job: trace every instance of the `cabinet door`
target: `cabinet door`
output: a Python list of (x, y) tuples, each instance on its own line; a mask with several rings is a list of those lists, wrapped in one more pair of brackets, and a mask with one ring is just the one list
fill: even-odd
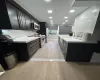
[(34, 29), (34, 26), (33, 28), (34, 24), (33, 26), (30, 24), (34, 21), (30, 18), (30, 23), (29, 27), (30, 29)]
[(28, 29), (26, 21), (27, 20), (27, 16), (28, 15), (24, 14), (24, 29), (27, 30)]
[(26, 23), (27, 29), (30, 29), (31, 28), (31, 24), (30, 26), (31, 22), (31, 20), (27, 15), (26, 17)]
[(38, 50), (40, 46), (39, 45), (39, 39), (35, 39), (37, 40), (32, 41), (27, 44), (29, 55), (31, 56)]
[(20, 25), (20, 29), (27, 29), (26, 26), (26, 21), (25, 14), (19, 10), (17, 10), (18, 16), (18, 20)]
[(8, 3), (7, 4), (7, 9), (10, 21), (12, 29), (19, 29), (19, 25), (17, 15), (17, 11), (15, 10), (17, 10), (12, 4)]

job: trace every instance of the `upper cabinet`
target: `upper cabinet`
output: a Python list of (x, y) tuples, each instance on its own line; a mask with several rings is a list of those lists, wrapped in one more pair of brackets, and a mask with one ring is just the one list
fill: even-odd
[(46, 22), (40, 22), (39, 25), (40, 25), (40, 29), (39, 29), (38, 33), (46, 36)]
[(3, 7), (0, 7), (0, 12), (1, 10), (0, 15), (1, 18), (0, 19), (1, 24), (0, 25), (0, 29), (11, 29), (26, 30), (33, 30), (34, 29), (31, 24), (32, 23), (36, 22), (37, 24), (40, 22), (29, 13), (19, 5), (15, 2), (12, 0), (1, 0), (1, 1), (0, 5)]
[(26, 14), (25, 14), (21, 11), (18, 9), (17, 10), (18, 20), (20, 28), (21, 29), (25, 29), (26, 30), (30, 27), (27, 23), (28, 18)]
[(10, 4), (8, 3), (6, 4), (7, 6), (7, 10), (10, 21), (11, 25), (13, 29), (19, 29), (19, 25), (17, 15), (17, 9)]

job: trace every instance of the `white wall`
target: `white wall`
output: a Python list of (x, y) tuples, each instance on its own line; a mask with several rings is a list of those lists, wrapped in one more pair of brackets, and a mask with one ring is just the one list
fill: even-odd
[(57, 34), (58, 36), (59, 34), (59, 27), (58, 25)]
[(11, 36), (13, 39), (16, 38), (27, 36), (34, 35), (35, 31), (23, 30), (2, 30), (2, 32), (3, 34)]
[(94, 29), (98, 16), (100, 9), (99, 11), (99, 6), (94, 6), (88, 9), (78, 16), (76, 17), (74, 25), (72, 28), (73, 33), (74, 32), (77, 32), (90, 33), (92, 34), (94, 30)]
[(49, 35), (49, 28), (46, 28), (46, 34), (48, 38)]

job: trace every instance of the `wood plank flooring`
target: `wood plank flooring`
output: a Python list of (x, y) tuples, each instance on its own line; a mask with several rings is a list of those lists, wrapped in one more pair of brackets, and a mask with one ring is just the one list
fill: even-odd
[(100, 80), (100, 65), (98, 64), (92, 64), (78, 63), (64, 62), (52, 61), (54, 62), (46, 61), (28, 61), (30, 62), (22, 63), (18, 64), (14, 69), (8, 71), (0, 77), (0, 80)]
[(58, 40), (56, 39), (51, 39), (53, 40), (49, 39), (48, 42), (49, 43), (47, 43), (40, 49), (36, 52), (36, 55), (35, 53), (31, 59), (33, 61), (51, 61), (49, 60), (56, 61), (64, 61), (64, 57), (58, 44)]
[(81, 63), (66, 62), (62, 59), (64, 59), (60, 49), (57, 43), (57, 40), (49, 40), (49, 42), (42, 48), (38, 51), (37, 52), (30, 60), (26, 62), (20, 63), (14, 68), (5, 72), (1, 77), (0, 75), (0, 80), (100, 80), (100, 64)]

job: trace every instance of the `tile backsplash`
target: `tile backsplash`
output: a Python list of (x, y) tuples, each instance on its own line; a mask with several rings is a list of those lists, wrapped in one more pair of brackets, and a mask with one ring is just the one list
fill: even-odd
[(27, 36), (30, 36), (35, 34), (36, 32), (35, 31), (25, 30), (2, 30), (2, 34), (11, 36), (13, 39), (16, 38)]

